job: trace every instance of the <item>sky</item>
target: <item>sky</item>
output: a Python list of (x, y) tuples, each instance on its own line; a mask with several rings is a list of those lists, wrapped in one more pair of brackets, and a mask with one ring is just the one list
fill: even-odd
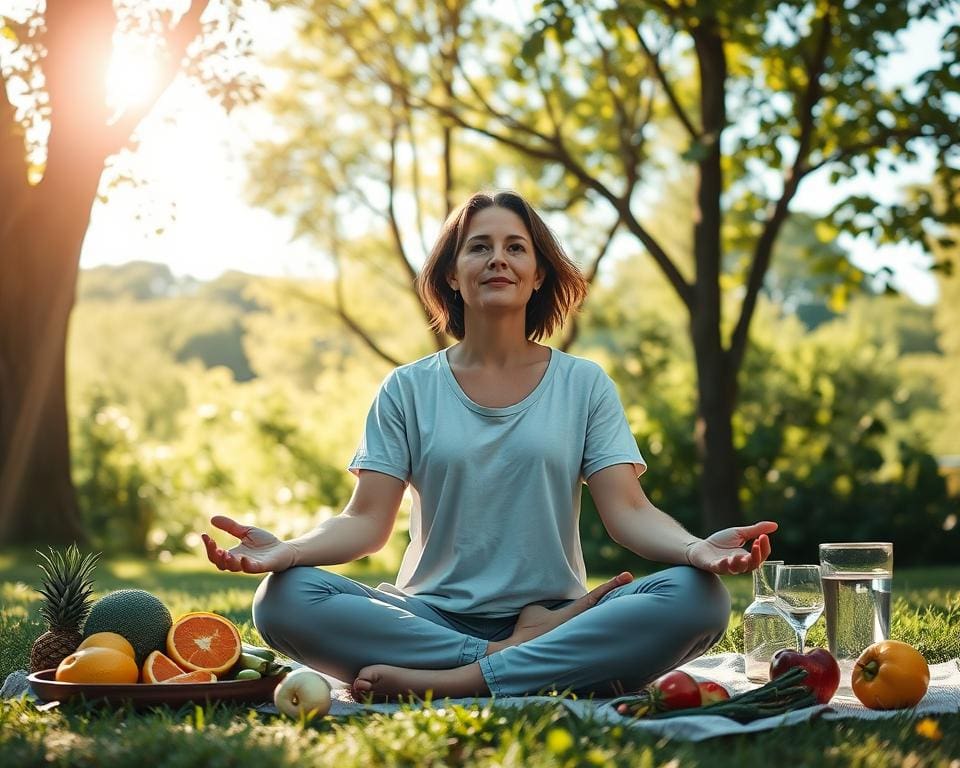
[[(254, 140), (271, 132), (270, 118), (260, 107), (242, 109), (229, 118), (194, 86), (181, 79), (173, 83), (141, 127), (140, 149), (132, 164), (149, 185), (139, 189), (122, 188), (111, 192), (108, 202), (95, 204), (81, 256), (81, 268), (139, 260), (166, 263), (175, 275), (209, 279), (229, 270), (276, 276), (318, 276), (327, 268), (323, 256), (307, 239), (293, 240), (292, 223), (245, 202), (248, 172), (245, 157)], [(872, 272), (885, 264), (895, 270), (894, 284), (919, 302), (930, 303), (937, 299), (936, 281), (924, 267), (929, 261), (918, 248), (896, 245), (877, 248), (865, 237), (856, 241), (846, 238), (840, 244), (851, 252), (854, 262)], [(896, 194), (897, 183), (926, 181), (930, 173), (929, 164), (898, 175), (854, 179), (841, 189), (830, 188), (824, 174), (808, 178), (801, 186), (791, 210), (819, 213), (827, 210), (841, 193), (866, 190), (889, 197)], [(938, 26), (933, 22), (913, 24), (906, 34), (906, 51), (894, 57), (889, 70), (905, 76), (937, 63)], [(282, 49), (292, 41), (291, 24), (282, 16), (267, 13), (258, 23), (258, 42), (265, 54)], [(136, 218), (145, 194), (155, 199), (148, 220)], [(176, 124), (163, 118), (176, 112)]]

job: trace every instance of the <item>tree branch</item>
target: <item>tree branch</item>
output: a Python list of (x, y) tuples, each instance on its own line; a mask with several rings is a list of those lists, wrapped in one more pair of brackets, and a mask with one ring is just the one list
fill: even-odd
[(395, 198), (397, 182), (396, 177), (396, 159), (399, 128), (398, 121), (393, 117), (391, 126), (389, 143), (390, 152), (388, 164), (388, 195), (387, 216), (394, 247), (402, 267), (411, 283), (416, 279), (416, 271), (409, 261), (403, 244), (402, 235), (396, 215)]
[[(396, 175), (396, 152), (399, 129), (399, 122), (394, 118), (391, 126), (390, 145), (390, 156), (388, 170), (388, 220), (394, 244), (395, 252), (404, 269), (408, 279), (406, 287), (413, 293), (429, 326), (430, 318), (426, 308), (416, 294), (415, 285), (417, 276), (417, 272), (407, 257), (403, 242), (395, 207), (395, 196), (397, 184)], [(446, 347), (446, 339), (442, 332), (431, 329), (437, 350)]]
[(599, 50), (604, 73), (608, 84), (607, 92), (612, 100), (617, 118), (618, 138), (621, 160), (626, 178), (625, 186), (627, 190), (632, 191), (637, 182), (637, 173), (638, 157), (632, 143), (632, 137), (635, 131), (619, 92), (620, 84), (612, 69), (609, 50), (604, 46), (592, 23), (589, 23), (594, 43)]
[[(607, 253), (615, 235), (620, 226), (621, 222), (619, 216), (608, 232), (598, 252), (591, 262), (588, 268), (584, 273), (584, 277), (588, 285), (592, 285), (596, 277), (600, 263)], [(570, 314), (568, 329), (558, 347), (563, 351), (568, 351), (578, 338), (579, 334), (579, 319), (575, 312)]]
[(590, 174), (571, 156), (562, 143), (553, 145), (553, 150), (538, 148), (515, 139), (510, 136), (470, 123), (456, 111), (448, 109), (424, 98), (419, 101), (424, 106), (457, 122), (461, 127), (492, 139), (531, 157), (561, 164), (588, 188), (592, 189), (609, 202), (632, 234), (642, 242), (686, 305), (691, 308), (693, 300), (690, 287), (664, 250), (634, 216), (629, 205), (630, 195), (617, 196), (598, 179)]
[[(343, 296), (341, 260), (339, 248), (339, 240), (335, 235), (331, 235), (331, 252), (336, 268), (336, 275), (334, 283), (335, 306), (334, 310), (344, 324), (353, 333), (376, 355), (393, 367), (399, 367), (402, 363), (383, 349), (373, 338), (352, 316), (348, 311)], [(331, 227), (336, 225), (331, 223)]]
[(689, 135), (694, 140), (699, 140), (701, 133), (695, 127), (680, 103), (659, 61), (659, 56), (652, 51), (646, 43), (640, 30), (636, 28), (632, 28), (661, 85), (668, 100), (674, 112)]
[(120, 150), (128, 143), (136, 127), (153, 108), (161, 95), (165, 92), (180, 71), (182, 62), (190, 44), (202, 34), (203, 27), (200, 18), (210, 4), (210, 0), (198, 0), (192, 2), (175, 27), (170, 30), (166, 36), (168, 58), (165, 67), (161, 68), (156, 94), (152, 100), (123, 113), (119, 120), (110, 128), (110, 138), (111, 154)]
[(423, 220), (424, 212), (421, 191), (422, 184), (420, 173), (420, 164), (418, 143), (414, 126), (414, 119), (408, 104), (405, 99), (403, 103), (405, 122), (411, 151), (412, 194), (414, 199), (416, 227), (419, 241), (422, 252), (426, 254), (428, 250), (424, 231)]
[(771, 262), (773, 245), (788, 215), (790, 202), (795, 195), (801, 179), (811, 171), (806, 165), (815, 126), (813, 111), (822, 94), (821, 78), (832, 38), (833, 8), (828, 4), (822, 18), (815, 53), (808, 65), (808, 75), (807, 86), (798, 107), (799, 134), (797, 138), (797, 152), (793, 163), (786, 175), (783, 191), (764, 227), (755, 248), (740, 314), (732, 335), (728, 352), (730, 365), (729, 370), (734, 374), (740, 368), (748, 339), (749, 327), (756, 309), (757, 300)]
[(867, 142), (862, 142), (839, 148), (819, 161), (808, 166), (805, 173), (811, 173), (833, 163), (841, 162), (873, 150), (887, 148), (893, 139), (903, 144), (913, 139), (928, 139), (947, 138), (956, 143), (960, 143), (960, 131), (956, 130), (952, 132), (935, 130), (930, 130), (930, 126), (925, 125), (909, 129), (897, 129), (886, 131), (875, 139)]

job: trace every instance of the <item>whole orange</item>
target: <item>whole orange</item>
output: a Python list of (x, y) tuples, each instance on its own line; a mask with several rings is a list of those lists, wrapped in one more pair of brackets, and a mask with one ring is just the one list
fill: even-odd
[(88, 647), (74, 652), (65, 658), (58, 667), (55, 676), (57, 681), (64, 682), (90, 684), (110, 684), (137, 683), (139, 675), (139, 671), (133, 658), (121, 651), (100, 647)]
[(124, 653), (131, 658), (135, 658), (135, 652), (133, 646), (126, 638), (119, 634), (114, 632), (99, 632), (86, 637), (78, 646), (77, 650), (82, 650), (91, 647), (110, 648)]

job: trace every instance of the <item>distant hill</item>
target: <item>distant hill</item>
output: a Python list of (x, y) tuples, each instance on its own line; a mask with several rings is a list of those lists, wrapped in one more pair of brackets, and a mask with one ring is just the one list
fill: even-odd
[(105, 265), (81, 270), (78, 283), (77, 303), (82, 304), (116, 305), (126, 313), (136, 312), (139, 304), (156, 323), (158, 304), (169, 303), (169, 312), (162, 312), (163, 324), (170, 324), (171, 352), (178, 362), (198, 358), (206, 367), (224, 366), (230, 369), (237, 381), (246, 381), (255, 377), (244, 349), (244, 319), (247, 314), (262, 311), (263, 307), (249, 297), (246, 289), (262, 278), (239, 272), (227, 272), (213, 280), (203, 281), (190, 277), (175, 277), (167, 265), (143, 261), (133, 261), (116, 266)]

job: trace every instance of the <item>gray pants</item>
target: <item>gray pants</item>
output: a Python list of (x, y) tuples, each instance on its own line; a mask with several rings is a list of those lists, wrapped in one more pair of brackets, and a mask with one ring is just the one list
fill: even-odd
[[(701, 655), (721, 638), (729, 620), (730, 600), (725, 587), (717, 576), (686, 566), (666, 569), (610, 591), (598, 604), (540, 637), (486, 656), (487, 640), (503, 640), (511, 635), (517, 617), (489, 618), (441, 611), (415, 597), (394, 595), (317, 568), (299, 567), (268, 575), (258, 587), (253, 604), (253, 623), (268, 644), (300, 662), (343, 681), (352, 682), (361, 668), (377, 663), (416, 669), (447, 669), (478, 662), (491, 694), (501, 696), (570, 689), (580, 695), (610, 696), (639, 688), (664, 672)], [(539, 603), (553, 610), (571, 603), (571, 599)]]

